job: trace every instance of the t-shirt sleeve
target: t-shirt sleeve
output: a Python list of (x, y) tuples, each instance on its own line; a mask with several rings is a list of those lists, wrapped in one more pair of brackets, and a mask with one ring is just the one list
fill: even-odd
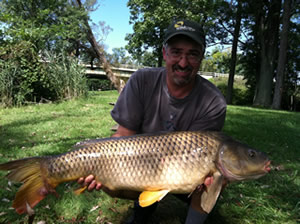
[(143, 116), (143, 106), (141, 88), (142, 83), (139, 79), (139, 75), (137, 70), (130, 78), (123, 89), (118, 99), (116, 104), (111, 112), (111, 116), (116, 122), (124, 127), (134, 131), (139, 131), (142, 122)]

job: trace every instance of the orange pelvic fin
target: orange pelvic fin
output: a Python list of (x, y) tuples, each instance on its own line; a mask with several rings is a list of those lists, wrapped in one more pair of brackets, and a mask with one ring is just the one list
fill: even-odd
[(139, 199), (139, 205), (142, 207), (146, 207), (151, 205), (156, 202), (161, 200), (169, 191), (170, 190), (162, 190), (158, 191), (144, 191), (140, 194)]
[(32, 208), (42, 200), (49, 193), (56, 193), (54, 189), (58, 183), (50, 183), (46, 177), (48, 172), (46, 170), (42, 165), (45, 158), (41, 157), (33, 157), (9, 162), (4, 164), (0, 164), (0, 170), (10, 170), (11, 172), (7, 175), (8, 179), (17, 182), (22, 182), (23, 184), (18, 191), (13, 202), (13, 206), (18, 214), (27, 213), (31, 213), (33, 212)]
[(75, 190), (74, 192), (77, 196), (78, 195), (82, 193), (86, 190), (87, 186), (82, 186), (84, 187), (81, 187)]

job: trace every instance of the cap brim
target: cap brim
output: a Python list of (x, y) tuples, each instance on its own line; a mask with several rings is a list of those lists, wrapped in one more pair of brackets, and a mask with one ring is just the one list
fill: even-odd
[(190, 34), (192, 33), (182, 31), (180, 32), (181, 31), (177, 32), (173, 34), (172, 34), (165, 39), (164, 42), (165, 43), (175, 36), (179, 35), (183, 35), (187, 36), (195, 41), (199, 44), (204, 48), (205, 48), (205, 47), (202, 41), (197, 38), (197, 36)]

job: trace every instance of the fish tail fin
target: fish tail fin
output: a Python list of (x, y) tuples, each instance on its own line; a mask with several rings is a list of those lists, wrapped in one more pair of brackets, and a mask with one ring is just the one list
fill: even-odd
[(7, 170), (11, 172), (7, 176), (8, 179), (15, 182), (22, 182), (23, 184), (18, 191), (13, 202), (13, 208), (15, 208), (17, 213), (20, 214), (27, 212), (28, 213), (33, 212), (32, 208), (42, 200), (49, 193), (56, 193), (54, 189), (58, 184), (56, 181), (51, 181), (47, 178), (48, 172), (44, 165), (44, 161), (46, 160), (46, 157), (33, 157), (9, 162), (8, 163), (0, 164), (0, 170)]

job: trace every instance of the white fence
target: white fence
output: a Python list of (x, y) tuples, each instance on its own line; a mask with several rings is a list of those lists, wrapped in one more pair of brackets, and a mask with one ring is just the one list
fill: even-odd
[[(87, 76), (97, 78), (103, 79), (106, 78), (106, 74), (103, 69), (103, 67), (98, 67), (100, 66), (94, 67), (92, 70), (90, 65), (83, 65), (87, 68), (86, 73)], [(127, 79), (138, 69), (128, 68), (120, 68), (112, 67), (112, 72), (117, 76), (118, 76), (123, 79)], [(212, 72), (205, 72), (199, 71), (198, 74), (207, 79), (219, 77), (227, 77), (230, 75), (228, 74)], [(235, 78), (243, 78), (243, 76), (239, 76), (235, 75)]]

